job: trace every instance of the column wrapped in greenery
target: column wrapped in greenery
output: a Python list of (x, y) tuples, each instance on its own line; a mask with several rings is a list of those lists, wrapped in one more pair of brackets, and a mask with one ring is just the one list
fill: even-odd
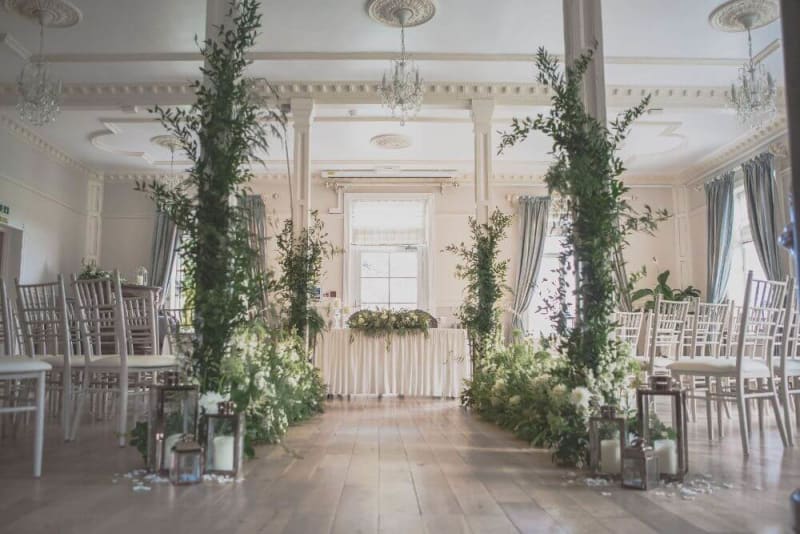
[(499, 246), (506, 235), (512, 217), (495, 208), (487, 223), (479, 224), (475, 218), (469, 217), (469, 224), (472, 241), (468, 246), (464, 242), (447, 246), (445, 250), (459, 256), (462, 262), (456, 268), (456, 276), (466, 281), (464, 302), (457, 313), (463, 327), (467, 329), (470, 342), (473, 367), (481, 359), (500, 333), (501, 326), (500, 317), (501, 313), (500, 302), (506, 288), (505, 284), (508, 260), (499, 260)]
[(157, 181), (137, 183), (137, 188), (148, 193), (182, 230), (181, 254), (184, 264), (184, 285), (192, 300), (186, 304), (194, 309), (196, 337), (193, 348), (193, 369), (203, 391), (216, 391), (220, 381), (220, 363), (236, 328), (245, 323), (263, 294), (265, 281), (259, 270), (251, 268), (258, 257), (250, 244), (247, 214), (241, 203), (248, 192), (247, 185), (253, 176), (249, 166), (268, 152), (270, 135), (280, 136), (285, 122), (283, 115), (268, 106), (260, 91), (272, 91), (264, 81), (245, 78), (246, 70), (250, 62), (246, 55), (254, 45), (261, 23), (257, 0), (232, 1), (228, 16), (232, 25), (216, 27), (217, 34), (202, 41), (200, 50), (204, 60), (203, 80), (194, 82), (195, 102), (188, 108), (154, 108), (166, 130), (177, 138), (180, 148), (193, 163), (187, 177), (178, 187), (170, 188)]
[[(645, 111), (650, 99), (649, 94), (636, 106), (620, 114), (607, 125), (599, 123), (586, 109), (582, 97), (582, 79), (593, 56), (592, 50), (584, 54), (563, 72), (556, 60), (541, 47), (537, 53), (538, 81), (551, 90), (551, 110), (534, 118), (514, 119), (510, 132), (503, 132), (500, 152), (525, 140), (531, 132), (540, 132), (551, 138), (554, 161), (545, 176), (545, 181), (551, 194), (559, 196), (566, 208), (562, 225), (565, 247), (561, 258), (574, 257), (576, 264), (577, 314), (574, 327), (563, 329), (559, 350), (569, 358), (570, 365), (563, 367), (565, 382), (571, 387), (588, 385), (602, 394), (607, 402), (613, 402), (626, 370), (620, 363), (619, 348), (611, 337), (616, 298), (612, 257), (616, 250), (625, 248), (629, 234), (635, 231), (652, 232), (658, 222), (667, 216), (666, 212), (653, 210), (647, 205), (642, 212), (635, 211), (626, 198), (629, 189), (619, 177), (624, 171), (623, 162), (617, 153), (633, 122)], [(557, 310), (555, 320), (564, 327), (563, 310)], [(562, 260), (561, 277), (568, 269)]]
[(307, 344), (313, 346), (317, 336), (325, 327), (323, 318), (317, 310), (310, 306), (314, 291), (319, 285), (322, 275), (323, 261), (332, 257), (339, 251), (329, 240), (317, 211), (312, 211), (310, 225), (295, 234), (293, 222), (290, 218), (286, 220), (282, 229), (277, 236), (277, 250), (281, 273), (274, 286), (284, 314), (282, 320), (286, 330), (295, 332), (306, 340)]

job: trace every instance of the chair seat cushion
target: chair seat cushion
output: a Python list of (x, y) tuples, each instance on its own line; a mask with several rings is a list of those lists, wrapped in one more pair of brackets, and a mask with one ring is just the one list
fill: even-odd
[[(699, 357), (691, 359), (682, 359), (671, 363), (666, 367), (674, 374), (689, 374), (702, 375), (706, 374), (713, 375), (736, 375), (736, 358), (720, 357), (721, 358), (705, 357)], [(743, 375), (749, 377), (766, 377), (770, 376), (771, 372), (768, 368), (766, 362), (749, 359), (743, 359)]]
[[(166, 368), (178, 366), (178, 361), (176, 357), (171, 355), (129, 355), (127, 359), (128, 369), (143, 369)], [(111, 369), (118, 369), (121, 365), (121, 358), (119, 355), (103, 356), (92, 361), (90, 367), (94, 368)]]
[[(787, 376), (800, 376), (800, 359), (788, 358), (786, 364), (787, 362)], [(781, 363), (780, 358), (773, 358), (773, 365), (776, 371), (780, 372), (782, 367)]]
[[(671, 363), (675, 362), (675, 360), (669, 358), (663, 357), (654, 357), (654, 368), (665, 368)], [(645, 366), (649, 365), (649, 357), (645, 356), (636, 356), (636, 360)]]
[(44, 361), (25, 357), (15, 357), (11, 358), (3, 357), (0, 360), (0, 375), (7, 374), (23, 373), (32, 372), (49, 371), (53, 368), (50, 364)]

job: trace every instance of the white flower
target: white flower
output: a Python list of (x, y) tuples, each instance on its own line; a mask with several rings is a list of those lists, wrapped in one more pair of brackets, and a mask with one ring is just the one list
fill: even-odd
[(520, 395), (513, 395), (515, 396), (510, 397), (508, 402), (510, 406), (515, 406), (519, 404), (521, 400), (521, 399)]
[(505, 380), (501, 378), (498, 378), (494, 384), (492, 390), (496, 393), (504, 391), (505, 389), (506, 383), (505, 385)]
[(574, 405), (579, 409), (588, 409), (591, 398), (591, 392), (587, 388), (583, 387), (576, 387), (572, 392), (570, 396), (570, 402)]
[(218, 403), (230, 400), (228, 394), (223, 395), (216, 392), (206, 392), (199, 398), (199, 404), (204, 413), (213, 415), (218, 413)]
[(552, 393), (553, 397), (559, 400), (563, 399), (566, 395), (567, 391), (567, 387), (563, 384), (558, 384), (553, 388)]

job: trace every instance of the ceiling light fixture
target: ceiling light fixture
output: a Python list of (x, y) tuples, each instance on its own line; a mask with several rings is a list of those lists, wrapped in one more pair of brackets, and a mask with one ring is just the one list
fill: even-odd
[(38, 55), (30, 57), (20, 72), (17, 82), (18, 103), (17, 108), (22, 119), (36, 126), (40, 126), (53, 122), (60, 111), (62, 83), (53, 76), (43, 54), (44, 48), (44, 27), (57, 27), (61, 28), (73, 26), (81, 20), (81, 12), (66, 0), (5, 0), (4, 5), (8, 11), (13, 11), (27, 18), (35, 20), (39, 26), (39, 46)]
[(435, 6), (431, 0), (371, 0), (367, 7), (369, 15), (375, 20), (394, 27), (401, 27), (401, 52), (398, 59), (392, 61), (389, 71), (384, 74), (378, 90), (383, 105), (391, 110), (393, 117), (399, 117), (401, 125), (418, 112), (423, 102), (424, 86), (420, 72), (407, 55), (405, 44), (405, 28), (425, 23), (432, 18), (435, 12)]
[(772, 22), (778, 18), (778, 6), (774, 0), (732, 0), (714, 9), (709, 18), (712, 26), (723, 31), (746, 32), (748, 41), (748, 60), (740, 67), (737, 81), (731, 84), (729, 99), (731, 106), (735, 109), (740, 123), (749, 128), (761, 126), (775, 115), (777, 87), (774, 79), (763, 63), (755, 61), (753, 53), (751, 31)]

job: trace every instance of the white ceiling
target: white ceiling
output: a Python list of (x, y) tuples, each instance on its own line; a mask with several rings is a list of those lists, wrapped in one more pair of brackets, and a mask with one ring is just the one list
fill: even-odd
[[(193, 36), (205, 32), (205, 0), (71, 0), (83, 13), (83, 21), (77, 27), (46, 32), (46, 50), (59, 77), (71, 84), (181, 82), (196, 78), (200, 64)], [(610, 85), (653, 88), (725, 88), (737, 75), (737, 66), (747, 54), (744, 35), (719, 32), (710, 27), (706, 18), (718, 0), (603, 0), (606, 81)], [(430, 23), (407, 31), (408, 49), (425, 57), (417, 63), (428, 82), (534, 83), (534, 65), (525, 59), (541, 45), (557, 55), (563, 51), (562, 0), (439, 0), (437, 14)], [(264, 26), (256, 48), (252, 73), (276, 81), (377, 81), (399, 45), (399, 32), (373, 22), (365, 13), (366, 0), (265, 0), (263, 4)], [(318, 106), (310, 153), (317, 169), (356, 167), (369, 163), (452, 168), (467, 171), (472, 168), (472, 126), (467, 110), (424, 107), (419, 120), (404, 127), (386, 119), (387, 112), (374, 104), (356, 102), (343, 105)], [(127, 113), (118, 106), (87, 110), (89, 99), (82, 106), (67, 107), (55, 124), (36, 130), (43, 138), (90, 166), (104, 172), (167, 171), (169, 154), (148, 141), (163, 131), (145, 112)], [(642, 175), (674, 175), (744, 133), (731, 112), (716, 103), (706, 106), (664, 105), (664, 112), (645, 117), (635, 126), (624, 152), (630, 170)], [(546, 166), (548, 141), (533, 138), (525, 145), (497, 158), (496, 172), (539, 174)], [(0, 34), (8, 34), (30, 51), (37, 49), (37, 26), (0, 8)], [(370, 146), (369, 139), (376, 134), (397, 132), (412, 136), (411, 148), (391, 152)], [(0, 84), (13, 84), (23, 60), (8, 47), (0, 45)], [(781, 37), (778, 22), (755, 31), (754, 46), (757, 52)], [(494, 126), (501, 130), (512, 116), (535, 113), (535, 108), (498, 107)], [(779, 49), (768, 57), (765, 64), (782, 83), (782, 57)], [(273, 150), (269, 166), (281, 171), (280, 150)], [(13, 118), (12, 107), (0, 109)]]

